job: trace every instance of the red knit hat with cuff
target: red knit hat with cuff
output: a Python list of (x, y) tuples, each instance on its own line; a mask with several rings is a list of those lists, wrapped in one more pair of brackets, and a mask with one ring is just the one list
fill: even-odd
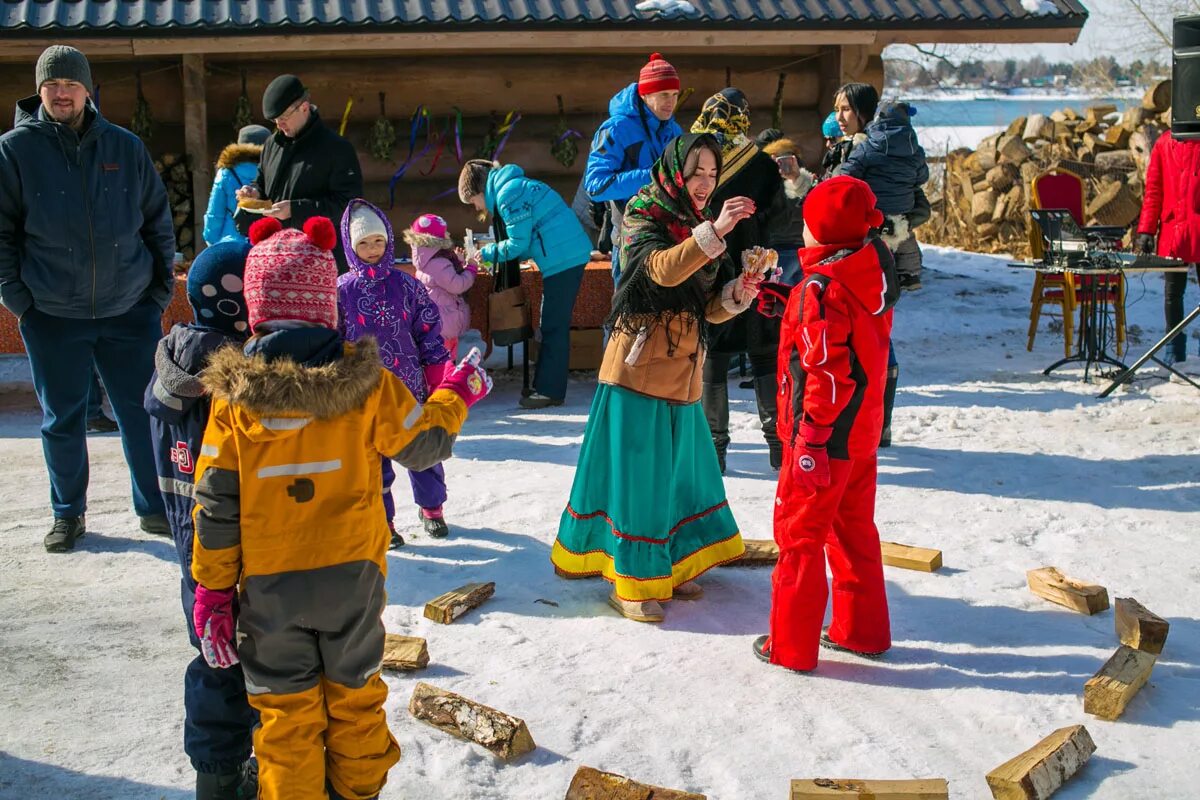
[(676, 69), (657, 52), (650, 55), (649, 62), (640, 69), (638, 84), (638, 94), (642, 97), (662, 91), (680, 91), (680, 82)]
[(308, 322), (332, 329), (337, 328), (337, 266), (331, 251), (338, 241), (332, 221), (324, 217), (312, 217), (304, 223), (303, 230), (283, 229), (278, 220), (269, 218), (258, 221), (250, 228), (249, 237), (253, 246), (247, 256), (243, 283), (250, 328), (254, 332), (261, 324), (288, 320)]
[(876, 208), (876, 197), (866, 182), (850, 176), (838, 176), (818, 183), (806, 196), (803, 207), (804, 222), (810, 233), (818, 242), (825, 245), (844, 244), (862, 244), (870, 229), (880, 227), (884, 220), (883, 214)]

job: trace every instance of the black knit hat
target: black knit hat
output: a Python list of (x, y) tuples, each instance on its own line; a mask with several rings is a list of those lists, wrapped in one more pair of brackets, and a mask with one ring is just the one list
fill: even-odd
[(306, 96), (307, 90), (296, 75), (286, 74), (277, 77), (267, 86), (263, 96), (263, 116), (269, 120), (274, 120), (284, 114), (290, 106)]
[(237, 143), (262, 146), (271, 135), (270, 130), (263, 126), (255, 124), (240, 127), (238, 134)]
[(59, 79), (76, 81), (84, 86), (90, 95), (93, 90), (92, 77), (89, 63), (85, 55), (76, 48), (64, 45), (53, 45), (46, 48), (39, 57), (35, 69), (35, 78), (38, 89), (47, 81)]

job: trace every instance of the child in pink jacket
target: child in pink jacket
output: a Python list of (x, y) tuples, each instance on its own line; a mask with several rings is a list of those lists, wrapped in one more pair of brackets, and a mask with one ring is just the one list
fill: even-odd
[(412, 247), (412, 259), (417, 276), (440, 311), (442, 326), (442, 336), (452, 358), (457, 350), (457, 339), (468, 329), (470, 322), (470, 311), (464, 295), (474, 283), (479, 267), (474, 263), (464, 263), (455, 250), (453, 240), (449, 237), (445, 220), (438, 215), (426, 214), (419, 217), (404, 234), (404, 240)]

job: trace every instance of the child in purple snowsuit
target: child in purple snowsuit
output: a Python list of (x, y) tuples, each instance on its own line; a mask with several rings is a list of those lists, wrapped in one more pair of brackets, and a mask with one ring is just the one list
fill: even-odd
[[(392, 227), (382, 211), (365, 200), (355, 199), (349, 203), (341, 222), (341, 234), (350, 270), (338, 278), (339, 331), (351, 342), (370, 335), (377, 340), (384, 367), (400, 378), (420, 404), (427, 399), (431, 386), (438, 386), (446, 369), (453, 363), (441, 336), (441, 321), (437, 307), (419, 281), (394, 267), (394, 243)], [(447, 496), (443, 465), (439, 464), (427, 470), (409, 473), (415, 502), (420, 508), (419, 517), (427, 534), (441, 538), (449, 532), (443, 517), (443, 505)], [(394, 527), (395, 504), (390, 491), (396, 475), (391, 460), (384, 456), (382, 465), (384, 501), (394, 549), (405, 543)]]
[(449, 236), (446, 222), (439, 215), (423, 214), (402, 235), (412, 249), (412, 259), (417, 278), (423, 284), (438, 307), (442, 322), (442, 336), (452, 357), (456, 355), (458, 338), (470, 327), (470, 309), (463, 295), (473, 286), (479, 267), (476, 263), (463, 263), (455, 252), (453, 240)]

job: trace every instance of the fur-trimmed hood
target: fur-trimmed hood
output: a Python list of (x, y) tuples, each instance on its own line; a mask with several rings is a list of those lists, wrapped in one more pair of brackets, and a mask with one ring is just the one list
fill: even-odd
[(226, 146), (221, 152), (216, 163), (217, 169), (231, 169), (238, 164), (249, 162), (258, 163), (262, 152), (262, 146), (256, 145), (235, 143)]
[[(216, 398), (223, 398), (253, 418), (306, 415), (320, 419), (335, 418), (361, 407), (381, 381), (380, 351), (374, 339), (366, 338), (354, 344), (343, 344), (343, 356), (320, 366), (309, 366), (285, 357), (269, 360), (261, 355), (249, 355), (235, 347), (227, 347), (214, 354), (202, 375), (203, 386)], [(251, 438), (262, 438), (267, 434), (281, 435), (289, 431), (271, 429)], [(258, 429), (257, 419), (246, 420)]]
[(453, 251), (455, 247), (454, 241), (449, 237), (438, 237), (428, 234), (417, 233), (408, 228), (402, 234), (405, 242), (413, 248), (419, 247), (434, 250), (448, 250)]
[(790, 154), (801, 156), (801, 150), (798, 144), (789, 138), (784, 137), (771, 142), (763, 147), (764, 152), (773, 157)]

